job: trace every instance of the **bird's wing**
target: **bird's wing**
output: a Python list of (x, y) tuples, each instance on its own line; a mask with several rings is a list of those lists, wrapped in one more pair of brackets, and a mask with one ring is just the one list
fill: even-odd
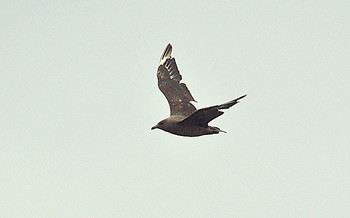
[(171, 44), (168, 44), (161, 57), (160, 62), (157, 73), (158, 82), (158, 86), (160, 90), (165, 96), (169, 104), (170, 108), (170, 115), (177, 115), (188, 116), (193, 113), (197, 109), (189, 102), (195, 101), (187, 87), (185, 83), (180, 83), (182, 78), (176, 64), (175, 59), (171, 57), (172, 48)]
[(243, 96), (223, 104), (204, 108), (197, 110), (181, 122), (183, 124), (195, 125), (197, 126), (208, 127), (208, 123), (212, 120), (218, 117), (224, 113), (225, 112), (219, 111), (222, 109), (227, 109), (238, 103), (240, 99), (244, 98), (247, 95), (243, 95)]

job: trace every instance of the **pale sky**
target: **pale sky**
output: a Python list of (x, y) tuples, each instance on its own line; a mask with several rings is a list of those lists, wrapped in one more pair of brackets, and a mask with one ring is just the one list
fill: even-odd
[[(5, 1), (0, 2), (0, 71), (1, 75), (0, 106), (0, 204), (1, 216), (8, 217), (331, 217), (349, 216), (350, 212), (350, 119), (350, 1), (344, 1), (132, 1)], [(168, 104), (157, 86), (156, 71), (161, 54), (169, 41), (173, 46), (173, 53), (184, 81), (198, 102), (194, 105), (199, 108), (226, 102), (244, 94), (249, 95), (212, 123), (229, 133), (193, 138), (180, 137), (158, 130), (150, 131), (151, 127), (169, 115)]]

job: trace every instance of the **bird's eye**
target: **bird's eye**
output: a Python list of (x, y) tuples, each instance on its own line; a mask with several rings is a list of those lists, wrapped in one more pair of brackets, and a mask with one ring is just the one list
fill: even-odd
[(162, 121), (158, 123), (160, 124), (158, 125), (163, 125), (165, 123)]

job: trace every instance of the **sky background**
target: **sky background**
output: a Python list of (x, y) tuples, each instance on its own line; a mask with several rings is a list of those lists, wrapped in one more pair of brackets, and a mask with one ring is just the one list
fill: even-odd
[[(350, 112), (350, 1), (344, 1), (81, 1), (5, 1), (0, 1), (0, 72), (1, 76), (0, 95), (0, 210), (3, 217), (233, 217), (329, 217), (350, 215)], [(173, 46), (173, 53), (184, 81), (197, 101), (197, 108), (223, 103), (245, 94), (249, 95), (211, 124), (219, 127), (229, 133), (193, 138), (180, 137), (158, 130), (150, 131), (151, 127), (169, 115), (168, 104), (157, 86), (156, 72), (161, 54), (169, 41)]]

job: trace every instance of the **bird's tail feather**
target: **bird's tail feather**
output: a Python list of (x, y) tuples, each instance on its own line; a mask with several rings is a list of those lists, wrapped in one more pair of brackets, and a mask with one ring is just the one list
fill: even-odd
[(210, 126), (210, 129), (214, 132), (212, 133), (216, 134), (220, 132), (227, 133), (227, 132), (222, 130), (218, 127)]

